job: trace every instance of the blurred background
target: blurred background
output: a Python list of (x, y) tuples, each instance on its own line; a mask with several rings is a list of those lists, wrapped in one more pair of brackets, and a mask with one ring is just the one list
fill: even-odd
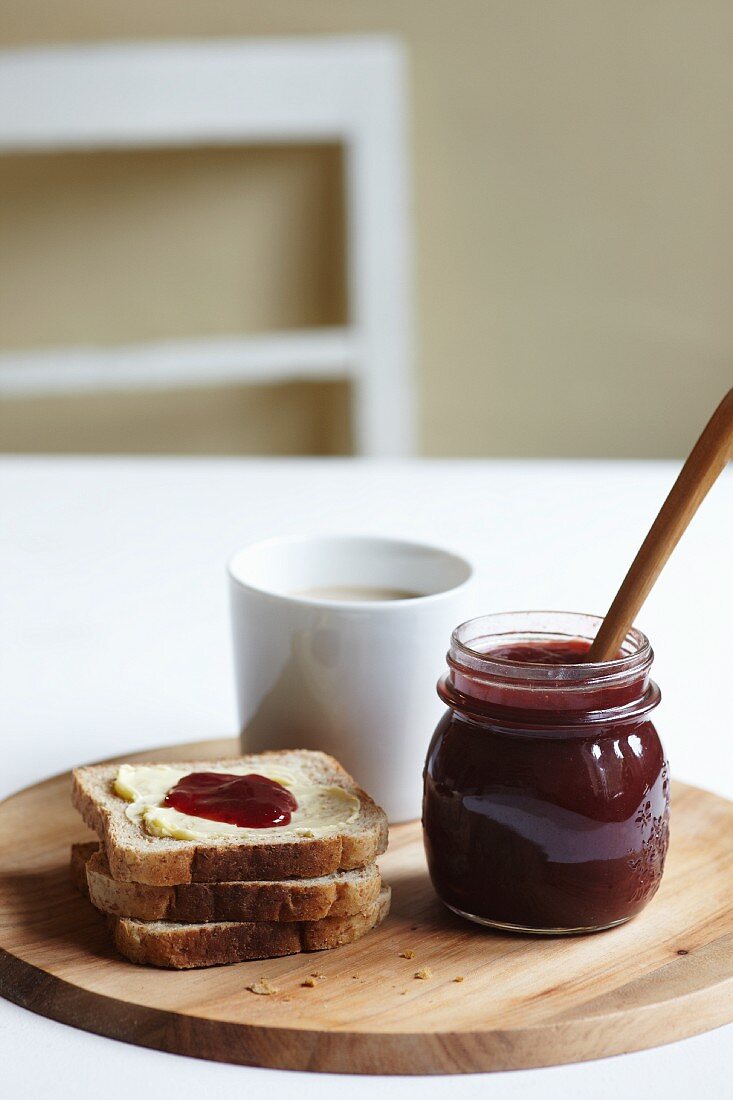
[[(409, 400), (404, 434), (396, 421), (373, 453), (442, 456), (681, 457), (722, 393), (733, 383), (733, 128), (733, 6), (726, 0), (452, 0), (230, 0), (186, 5), (170, 0), (3, 0), (0, 48), (115, 42), (377, 35), (393, 39), (395, 56), (404, 57), (404, 148), (398, 152), (405, 275), (399, 298), (402, 344), (394, 371), (395, 401)], [(156, 346), (156, 342), (318, 329), (343, 332), (354, 320), (349, 202), (345, 150), (339, 139), (151, 148), (0, 151), (0, 449), (6, 452), (236, 454), (370, 454), (354, 436), (354, 383), (332, 374), (312, 382), (301, 376), (162, 386), (27, 388), (37, 354), (64, 348)], [(395, 273), (370, 271), (376, 290)], [(390, 409), (389, 378), (378, 399)], [(12, 109), (22, 125), (23, 103)]]

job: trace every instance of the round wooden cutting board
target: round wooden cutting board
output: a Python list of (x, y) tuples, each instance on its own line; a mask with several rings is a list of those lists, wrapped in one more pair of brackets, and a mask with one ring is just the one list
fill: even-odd
[[(91, 838), (69, 803), (69, 776), (64, 774), (27, 789), (0, 803), (0, 993), (35, 1012), (93, 1032), (143, 1046), (232, 1063), (325, 1072), (411, 1074), (458, 1073), (551, 1065), (638, 1050), (714, 1028), (733, 1019), (733, 803), (680, 783), (674, 787), (671, 849), (661, 891), (645, 912), (625, 926), (587, 937), (543, 939), (493, 933), (460, 920), (440, 906), (427, 877), (418, 822), (392, 828), (389, 852), (379, 863), (393, 890), (392, 912), (383, 926), (356, 943), (328, 952), (179, 973), (135, 966), (115, 955), (102, 917), (68, 882), (69, 844)], [(237, 753), (233, 741), (208, 742), (136, 754), (135, 759), (215, 758)], [(255, 996), (246, 987), (263, 977), (279, 990), (270, 996)], [(314, 971), (324, 975), (312, 989), (301, 984)]]

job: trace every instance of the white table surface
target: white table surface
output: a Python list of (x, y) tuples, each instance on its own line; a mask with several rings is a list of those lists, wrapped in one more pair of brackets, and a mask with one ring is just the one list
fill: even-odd
[[(272, 535), (315, 530), (395, 534), (450, 545), (469, 556), (479, 568), (476, 612), (549, 607), (603, 612), (678, 468), (666, 462), (448, 461), (377, 463), (362, 460), (76, 459), (0, 459), (0, 733), (3, 745), (0, 797), (50, 774), (96, 758), (161, 744), (232, 734), (236, 727), (224, 566), (231, 552), (250, 541)], [(276, 1090), (299, 1098), (368, 1097), (377, 1088), (395, 1098), (470, 1097), (587, 1099), (625, 1094), (670, 1100), (695, 1094), (730, 1096), (733, 1025), (652, 1051), (567, 1067), (451, 1078), (346, 1078), (218, 1065), (128, 1046), (56, 1024), (0, 1000), (0, 1059), (3, 1096), (130, 1099), (132, 1081), (144, 1082), (145, 1093), (200, 1100), (202, 1095), (256, 1095)], [(665, 695), (657, 720), (676, 776), (733, 798), (733, 740), (726, 693), (733, 607), (733, 471), (728, 470), (711, 493), (642, 612), (638, 625), (649, 635), (656, 652), (655, 673)]]

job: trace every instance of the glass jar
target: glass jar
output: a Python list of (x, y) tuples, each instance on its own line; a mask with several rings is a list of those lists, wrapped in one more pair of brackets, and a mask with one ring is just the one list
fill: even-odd
[(430, 877), (441, 900), (459, 915), (500, 929), (549, 934), (589, 932), (618, 925), (638, 913), (659, 889), (668, 843), (669, 769), (650, 714), (660, 700), (659, 688), (648, 676), (654, 655), (646, 637), (634, 628), (627, 634), (617, 658), (603, 663), (581, 663), (602, 620), (594, 616), (566, 613), (525, 612), (485, 616), (465, 623), (452, 632), (447, 672), (437, 690), (448, 707), (431, 740), (424, 773), (423, 830)]

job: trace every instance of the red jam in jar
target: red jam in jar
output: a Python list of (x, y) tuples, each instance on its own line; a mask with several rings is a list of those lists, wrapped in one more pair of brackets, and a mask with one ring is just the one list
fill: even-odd
[(447, 671), (437, 689), (449, 708), (436, 729), (428, 751), (424, 775), (423, 830), (430, 875), (439, 898), (454, 911), (480, 923), (504, 929), (547, 934), (594, 931), (622, 923), (640, 911), (658, 890), (667, 850), (670, 788), (667, 761), (650, 715), (661, 696), (649, 673), (654, 654), (644, 634), (630, 630), (615, 660), (593, 664), (583, 662), (601, 619), (569, 613), (526, 612), (487, 616), (467, 622), (453, 631)]
[(290, 824), (292, 812), (297, 809), (297, 802), (294, 796), (280, 783), (258, 774), (238, 775), (210, 772), (195, 772), (183, 777), (167, 794), (163, 804), (186, 814), (248, 828), (268, 828)]

